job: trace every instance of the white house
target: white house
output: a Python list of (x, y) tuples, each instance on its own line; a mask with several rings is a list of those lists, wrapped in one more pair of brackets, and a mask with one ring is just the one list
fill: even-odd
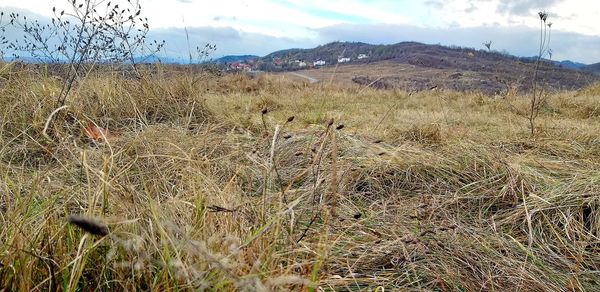
[(295, 60), (294, 63), (296, 66), (301, 67), (306, 67), (307, 65), (308, 64), (304, 61), (300, 60)]
[(351, 60), (351, 58), (343, 57), (339, 57), (338, 59), (338, 63), (343, 63), (352, 61)]
[(365, 54), (359, 54), (357, 58), (360, 60), (363, 59), (370, 58)]
[(313, 62), (313, 65), (316, 66), (322, 66), (326, 65), (326, 62), (322, 60), (320, 60)]

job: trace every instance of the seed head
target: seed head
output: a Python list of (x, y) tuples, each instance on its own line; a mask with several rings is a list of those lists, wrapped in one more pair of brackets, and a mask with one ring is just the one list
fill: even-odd
[(328, 127), (329, 126), (333, 125), (334, 121), (334, 119), (332, 118), (330, 118), (327, 123)]
[(269, 108), (265, 107), (261, 110), (262, 115), (264, 115), (268, 113), (268, 109)]
[(288, 123), (293, 121), (295, 118), (295, 116), (291, 116), (289, 117), (288, 117), (287, 121)]
[(78, 227), (91, 234), (99, 236), (105, 236), (109, 234), (108, 227), (104, 224), (95, 220), (77, 215), (69, 215), (68, 220), (69, 223), (74, 225)]

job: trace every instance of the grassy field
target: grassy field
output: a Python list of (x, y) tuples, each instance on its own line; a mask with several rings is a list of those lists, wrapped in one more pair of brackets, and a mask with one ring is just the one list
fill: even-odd
[[(490, 96), (499, 95), (505, 95), (507, 91), (516, 91), (523, 92), (530, 91), (535, 63), (516, 62), (512, 60), (501, 60), (473, 59), (465, 52), (465, 57), (448, 65), (420, 64), (414, 65), (401, 60), (391, 60), (357, 64), (341, 64), (291, 72), (281, 73), (293, 80), (303, 80), (302, 76), (314, 78), (326, 84), (340, 84), (347, 87), (358, 86), (363, 87), (367, 86), (378, 89), (397, 89), (407, 91), (421, 91), (436, 88), (440, 90), (461, 91), (478, 91)], [(546, 85), (548, 90), (553, 91), (578, 89), (599, 82), (600, 76), (587, 72), (570, 70), (554, 66), (548, 66), (539, 71), (540, 81)]]
[[(0, 289), (30, 291), (55, 289), (72, 291), (104, 290), (230, 290), (253, 291), (287, 290), (456, 291), (595, 291), (600, 284), (600, 238), (600, 85), (551, 95), (541, 114), (535, 137), (530, 137), (527, 120), (517, 113), (527, 106), (527, 97), (492, 98), (478, 93), (385, 91), (323, 83), (310, 85), (278, 76), (215, 76), (176, 73), (160, 68), (140, 79), (127, 79), (106, 73), (94, 74), (77, 85), (65, 108), (53, 114), (61, 81), (41, 71), (4, 68), (0, 79)], [(103, 130), (93, 140), (86, 128)], [(68, 224), (69, 215), (84, 216), (74, 224)]]
[[(297, 72), (317, 79), (328, 84), (340, 84), (347, 87), (361, 86), (351, 80), (358, 76), (368, 76), (375, 79), (380, 78), (399, 78), (398, 84), (398, 88), (408, 88), (418, 81), (423, 80), (423, 83), (443, 83), (440, 81), (457, 72), (457, 70), (452, 68), (446, 69), (425, 68), (413, 65), (400, 63), (392, 61), (382, 61), (366, 64), (344, 64), (336, 66), (328, 66), (315, 69), (301, 70)], [(467, 79), (471, 74), (473, 79), (483, 75), (472, 72), (467, 73), (463, 71)], [(301, 80), (288, 74), (292, 80)]]

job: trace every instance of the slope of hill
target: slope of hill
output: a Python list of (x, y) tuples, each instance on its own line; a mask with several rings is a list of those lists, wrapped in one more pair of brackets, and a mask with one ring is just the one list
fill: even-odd
[[(535, 62), (529, 58), (519, 58), (511, 55), (459, 47), (447, 47), (439, 45), (431, 45), (412, 42), (406, 42), (390, 45), (372, 45), (360, 43), (336, 42), (310, 49), (294, 49), (275, 52), (260, 59), (261, 70), (274, 71), (285, 71), (303, 69), (298, 67), (296, 60), (301, 60), (310, 65), (314, 60), (321, 60), (329, 64), (339, 64), (338, 58), (347, 58), (343, 65), (350, 64), (354, 65), (378, 63), (383, 61), (414, 66), (414, 68), (424, 68), (429, 70), (420, 70), (426, 75), (412, 76), (412, 78), (420, 81), (408, 82), (406, 72), (398, 72), (394, 75), (381, 76), (376, 70), (369, 70), (375, 73), (369, 76), (365, 75), (360, 70), (356, 70), (355, 82), (365, 85), (370, 84), (376, 80), (377, 86), (384, 88), (393, 88), (400, 84), (420, 83), (425, 80), (438, 86), (466, 90), (481, 90), (487, 93), (497, 93), (508, 85), (527, 91), (531, 86)], [(589, 72), (578, 71), (560, 66), (552, 62), (543, 62), (539, 70), (544, 83), (555, 89), (571, 89), (578, 88), (599, 80), (600, 77)], [(470, 86), (454, 85), (461, 83), (462, 76), (471, 76), (468, 78), (478, 80), (477, 84), (469, 82)], [(441, 80), (431, 80), (432, 74), (438, 76), (446, 76)], [(421, 89), (422, 85), (415, 85), (405, 89)], [(444, 71), (449, 74), (436, 74)]]
[(598, 74), (600, 74), (600, 62), (594, 64), (588, 65), (582, 68), (582, 70), (588, 71), (591, 72)]
[(222, 64), (232, 63), (239, 62), (245, 62), (251, 60), (255, 60), (259, 58), (259, 56), (253, 55), (227, 55), (229, 56), (224, 56), (220, 58), (213, 60), (207, 63)]
[(565, 68), (574, 69), (581, 69), (588, 65), (587, 64), (576, 62), (575, 62), (568, 60), (564, 60), (566, 61), (553, 61), (555, 64)]
[(268, 63), (276, 59), (291, 60), (300, 60), (313, 61), (322, 60), (330, 64), (337, 62), (339, 56), (349, 57), (352, 59), (357, 59), (359, 54), (367, 54), (371, 52), (376, 48), (385, 46), (374, 45), (358, 42), (335, 42), (324, 45), (322, 45), (312, 49), (291, 49), (276, 51), (260, 59), (266, 63)]
[(135, 60), (136, 63), (143, 63), (150, 64), (158, 62), (165, 64), (178, 64), (189, 63), (188, 61), (184, 61), (184, 59), (180, 58), (175, 58), (163, 56), (149, 55), (144, 56), (136, 57)]
[[(572, 61), (568, 60), (559, 61), (555, 60), (543, 59), (543, 61), (554, 64), (555, 65), (564, 68), (576, 70), (580, 70), (584, 68), (583, 67), (587, 66), (587, 64)], [(538, 58), (537, 56), (533, 56), (529, 57), (524, 57), (520, 58), (520, 60), (525, 61), (536, 62)]]

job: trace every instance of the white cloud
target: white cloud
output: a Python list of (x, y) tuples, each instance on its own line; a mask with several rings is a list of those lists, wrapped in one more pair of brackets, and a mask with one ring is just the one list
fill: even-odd
[[(537, 30), (539, 23), (536, 12), (540, 10), (547, 10), (553, 23), (555, 56), (580, 60), (599, 60), (595, 49), (589, 46), (590, 41), (600, 41), (600, 31), (596, 22), (600, 11), (600, 1), (586, 0), (431, 0), (422, 1), (402, 0), (222, 0), (215, 1), (197, 0), (140, 0), (144, 15), (149, 18), (151, 29), (161, 29), (161, 35), (183, 27), (196, 28), (203, 32), (236, 30), (248, 46), (237, 45), (229, 39), (215, 39), (210, 41), (236, 47), (226, 50), (232, 52), (241, 49), (256, 49), (246, 53), (262, 53), (268, 49), (288, 45), (300, 46), (303, 42), (308, 46), (320, 42), (332, 40), (356, 41), (359, 35), (331, 30), (336, 27), (372, 27), (377, 24), (398, 25), (419, 29), (423, 32), (440, 32), (451, 33), (469, 28), (482, 34), (465, 34), (452, 40), (457, 45), (479, 44), (492, 38), (488, 31), (506, 31), (506, 39), (512, 35), (517, 40), (525, 29)], [(62, 9), (70, 4), (68, 0), (1, 0), (0, 10), (10, 6), (27, 10), (50, 17), (53, 4)], [(367, 35), (385, 37), (384, 43), (396, 42), (398, 35), (391, 31), (383, 35), (378, 31), (368, 31)], [(431, 43), (438, 43), (433, 34), (415, 35), (408, 32), (404, 35), (414, 35), (415, 40)], [(578, 35), (582, 38), (560, 39), (566, 32), (570, 36)], [(273, 42), (260, 45), (253, 40), (268, 41), (270, 37)], [(518, 53), (526, 49), (509, 51)], [(587, 45), (571, 43), (580, 41)], [(328, 30), (327, 38), (322, 36)], [(591, 48), (587, 51), (578, 48)], [(117, 2), (126, 0), (111, 0)]]
[[(560, 30), (600, 36), (600, 31), (595, 20), (600, 13), (600, 1), (586, 0), (432, 0), (425, 1), (365, 0), (231, 0), (210, 1), (194, 0), (140, 0), (144, 13), (151, 21), (151, 26), (157, 28), (178, 27), (189, 26), (230, 26), (241, 30), (279, 36), (284, 36), (293, 33), (308, 33), (304, 28), (318, 28), (348, 22), (328, 17), (326, 12), (351, 16), (362, 19), (370, 23), (409, 24), (422, 27), (475, 27), (485, 25), (493, 25), (509, 27), (523, 25), (533, 27), (537, 26), (535, 15), (537, 10), (547, 9), (554, 18), (555, 27)], [(2, 0), (0, 7), (12, 6), (29, 10), (42, 15), (50, 16), (52, 6), (56, 5), (60, 9), (68, 7), (69, 1), (63, 0), (50, 1), (46, 0)]]
[(539, 20), (536, 12), (543, 10), (548, 12), (556, 30), (596, 36), (600, 36), (600, 29), (598, 29), (597, 18), (600, 13), (600, 1), (586, 0), (465, 0), (437, 0), (444, 4), (444, 8), (437, 11), (437, 15), (443, 19), (446, 24), (451, 24), (460, 27), (475, 27), (487, 25), (491, 26), (512, 27), (525, 26), (535, 28), (539, 27)]

